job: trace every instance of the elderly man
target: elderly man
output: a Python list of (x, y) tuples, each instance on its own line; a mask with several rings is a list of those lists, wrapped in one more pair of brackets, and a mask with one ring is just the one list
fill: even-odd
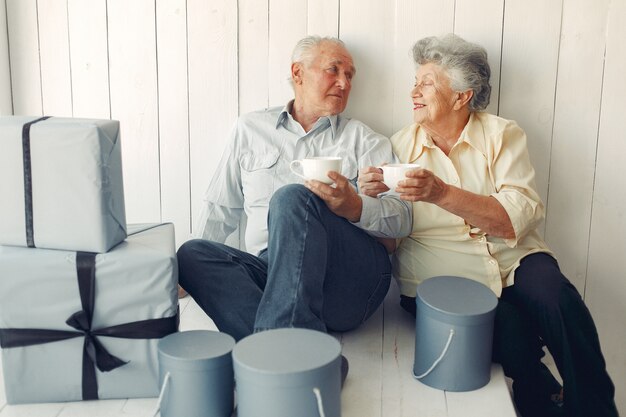
[[(379, 199), (358, 195), (355, 188), (359, 167), (377, 165), (394, 160), (389, 141), (360, 122), (340, 115), (347, 105), (355, 69), (351, 55), (340, 40), (332, 38), (308, 37), (298, 43), (292, 56), (291, 77), (296, 97), (285, 106), (258, 111), (240, 117), (235, 126), (232, 137), (206, 193), (204, 210), (197, 230), (199, 239), (187, 242), (178, 251), (180, 283), (214, 321), (219, 329), (238, 340), (254, 332), (273, 328), (298, 327), (326, 331), (344, 331), (355, 328), (371, 316), (385, 297), (390, 281), (391, 267), (386, 249), (375, 237), (395, 237), (409, 234), (411, 227), (411, 206), (393, 196)], [(341, 173), (330, 171), (327, 175), (335, 182), (332, 186), (314, 180), (303, 182), (288, 168), (291, 161), (316, 156), (340, 156), (343, 161)], [(237, 227), (244, 212), (248, 215), (245, 242), (248, 253), (222, 244)]]

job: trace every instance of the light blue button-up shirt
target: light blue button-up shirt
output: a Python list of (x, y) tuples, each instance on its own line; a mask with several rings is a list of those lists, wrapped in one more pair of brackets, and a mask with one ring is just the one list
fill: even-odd
[[(303, 183), (302, 179), (290, 171), (290, 163), (294, 160), (317, 156), (342, 156), (342, 175), (356, 185), (359, 168), (395, 161), (388, 138), (375, 132), (361, 122), (338, 115), (321, 117), (309, 132), (305, 132), (302, 126), (292, 118), (290, 111), (293, 101), (283, 107), (276, 107), (250, 113), (239, 117), (232, 132), (230, 141), (206, 192), (202, 211), (194, 230), (194, 236), (222, 243), (238, 228), (243, 211), (248, 216), (245, 234), (245, 246), (248, 253), (257, 254), (267, 246), (268, 237), (267, 224), (268, 207), (271, 196), (279, 188), (290, 183)], [(376, 199), (363, 196), (363, 210), (360, 221), (354, 224), (375, 236), (388, 237), (400, 237), (408, 235), (411, 229), (411, 205), (391, 195)]]

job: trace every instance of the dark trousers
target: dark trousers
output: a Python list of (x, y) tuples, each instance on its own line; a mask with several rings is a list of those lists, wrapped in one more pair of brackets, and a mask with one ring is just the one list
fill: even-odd
[(555, 259), (546, 254), (540, 253), (525, 257), (515, 273), (515, 284), (503, 290), (496, 312), (493, 347), (493, 360), (501, 364), (506, 375), (513, 379), (514, 400), (523, 417), (541, 417), (554, 415), (554, 405), (550, 400), (550, 395), (558, 393), (560, 386), (541, 361), (543, 354), (542, 345), (546, 346), (553, 357), (563, 381), (564, 395), (563, 415), (570, 417), (614, 417), (618, 415), (614, 400), (614, 386), (607, 372), (596, 329), (590, 313), (576, 289), (561, 272)]

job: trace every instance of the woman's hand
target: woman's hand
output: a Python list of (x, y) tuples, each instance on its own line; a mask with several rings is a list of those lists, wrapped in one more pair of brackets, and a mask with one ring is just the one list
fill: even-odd
[(437, 204), (443, 199), (449, 187), (445, 182), (428, 170), (424, 169), (415, 169), (406, 172), (407, 179), (399, 182), (396, 190), (400, 195), (401, 199), (414, 202), (421, 201)]
[(375, 197), (379, 194), (390, 190), (383, 182), (383, 174), (380, 168), (369, 166), (371, 167), (366, 167), (359, 172), (358, 181), (359, 190), (361, 193), (371, 197)]
[(414, 202), (421, 201), (435, 204), (443, 209), (464, 219), (467, 224), (480, 229), (489, 235), (506, 239), (515, 239), (515, 231), (507, 212), (497, 199), (491, 196), (479, 195), (445, 183), (442, 179), (425, 169), (417, 169), (406, 172), (408, 179), (401, 181), (396, 189), (401, 199)]

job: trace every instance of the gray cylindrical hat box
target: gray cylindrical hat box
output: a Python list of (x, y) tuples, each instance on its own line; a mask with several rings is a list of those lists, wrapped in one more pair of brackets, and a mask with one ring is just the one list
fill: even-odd
[(416, 298), (417, 311), (416, 316), (416, 328), (415, 357), (413, 373), (415, 377), (428, 386), (449, 391), (468, 391), (480, 388), (488, 383), (490, 379), (494, 318), (498, 300), (494, 293), (487, 287), (479, 282), (464, 278), (447, 276), (440, 276), (426, 280), (418, 286)]
[(162, 387), (167, 377), (167, 381), (163, 389), (160, 409), (161, 417), (230, 417), (234, 407), (234, 379), (231, 354), (236, 342), (230, 335), (214, 331), (197, 330), (175, 333), (167, 336), (160, 340), (158, 346), (159, 372)]
[(341, 417), (340, 395), (341, 387), (341, 345), (335, 338), (327, 334), (313, 330), (289, 328), (270, 330), (253, 334), (239, 341), (233, 350), (233, 357), (236, 385), (238, 417)]

